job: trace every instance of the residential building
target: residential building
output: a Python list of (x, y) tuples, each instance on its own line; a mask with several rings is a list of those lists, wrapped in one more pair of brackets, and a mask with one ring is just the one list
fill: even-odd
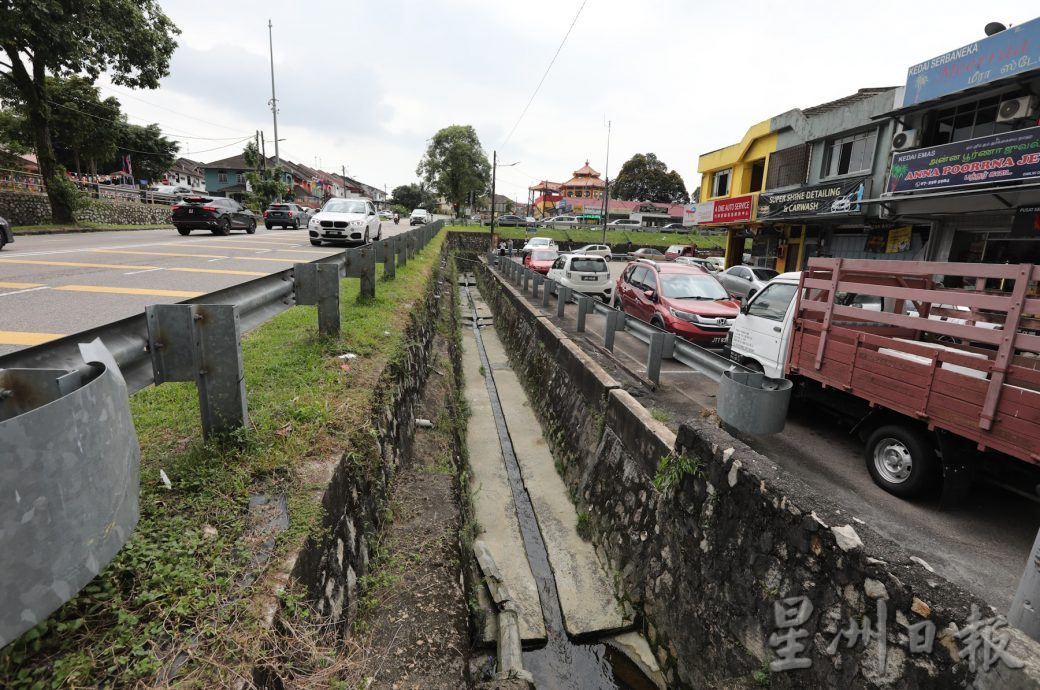
[(222, 159), (200, 166), (205, 178), (206, 193), (234, 198), (241, 201), (247, 192), (245, 173), (253, 168), (246, 164), (243, 153), (238, 155)]
[(181, 185), (186, 186), (195, 191), (203, 193), (207, 192), (205, 172), (202, 168), (203, 164), (186, 158), (178, 158), (171, 167), (162, 180), (162, 184), (169, 185)]

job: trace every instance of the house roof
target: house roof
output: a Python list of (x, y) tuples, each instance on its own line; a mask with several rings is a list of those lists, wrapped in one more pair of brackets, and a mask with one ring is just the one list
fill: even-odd
[(200, 166), (203, 169), (222, 169), (245, 170), (251, 169), (251, 166), (247, 165), (244, 158), (244, 154), (238, 154), (238, 155), (204, 164)]
[(542, 180), (536, 185), (529, 187), (529, 190), (553, 193), (558, 192), (561, 183), (556, 183), (545, 180)]
[(860, 101), (866, 100), (879, 94), (890, 91), (899, 87), (870, 87), (859, 89), (856, 93), (831, 101), (807, 108), (801, 110), (806, 117), (812, 117), (832, 111), (841, 109)]
[(605, 187), (605, 182), (600, 179), (600, 173), (589, 166), (588, 161), (586, 161), (585, 165), (574, 172), (572, 178), (559, 186), (563, 188), (572, 187), (580, 187), (585, 188), (589, 187), (596, 188), (601, 188)]

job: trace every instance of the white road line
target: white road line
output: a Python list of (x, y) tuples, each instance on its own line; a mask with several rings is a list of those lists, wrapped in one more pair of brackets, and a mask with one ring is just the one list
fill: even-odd
[(8, 296), (18, 294), (42, 290), (51, 289), (50, 286), (39, 286), (41, 287), (30, 288), (19, 290), (14, 291), (10, 292), (0, 293), (0, 297)]
[(255, 254), (256, 253), (268, 253), (272, 251), (273, 250), (267, 249), (264, 249), (260, 250), (256, 250)]
[(166, 269), (159, 267), (157, 268), (153, 268), (136, 271), (124, 273), (124, 275), (132, 275), (150, 272), (164, 270)]
[(227, 260), (227, 257), (223, 257), (221, 258), (217, 258), (208, 260), (208, 262), (214, 262), (218, 261)]

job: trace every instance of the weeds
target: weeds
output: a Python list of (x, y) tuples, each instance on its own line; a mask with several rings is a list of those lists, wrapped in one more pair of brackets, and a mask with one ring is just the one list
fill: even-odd
[(579, 537), (586, 541), (592, 541), (592, 531), (590, 515), (587, 511), (580, 511), (577, 518), (576, 530)]
[(703, 461), (699, 458), (692, 458), (684, 454), (678, 456), (670, 454), (662, 457), (659, 461), (653, 481), (654, 488), (662, 494), (672, 490), (678, 486), (686, 476), (703, 477)]

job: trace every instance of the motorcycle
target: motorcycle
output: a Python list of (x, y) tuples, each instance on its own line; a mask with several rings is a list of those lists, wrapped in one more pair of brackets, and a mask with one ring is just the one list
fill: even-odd
[(396, 226), (399, 222), (400, 218), (399, 214), (395, 213), (393, 217), (393, 221)]

